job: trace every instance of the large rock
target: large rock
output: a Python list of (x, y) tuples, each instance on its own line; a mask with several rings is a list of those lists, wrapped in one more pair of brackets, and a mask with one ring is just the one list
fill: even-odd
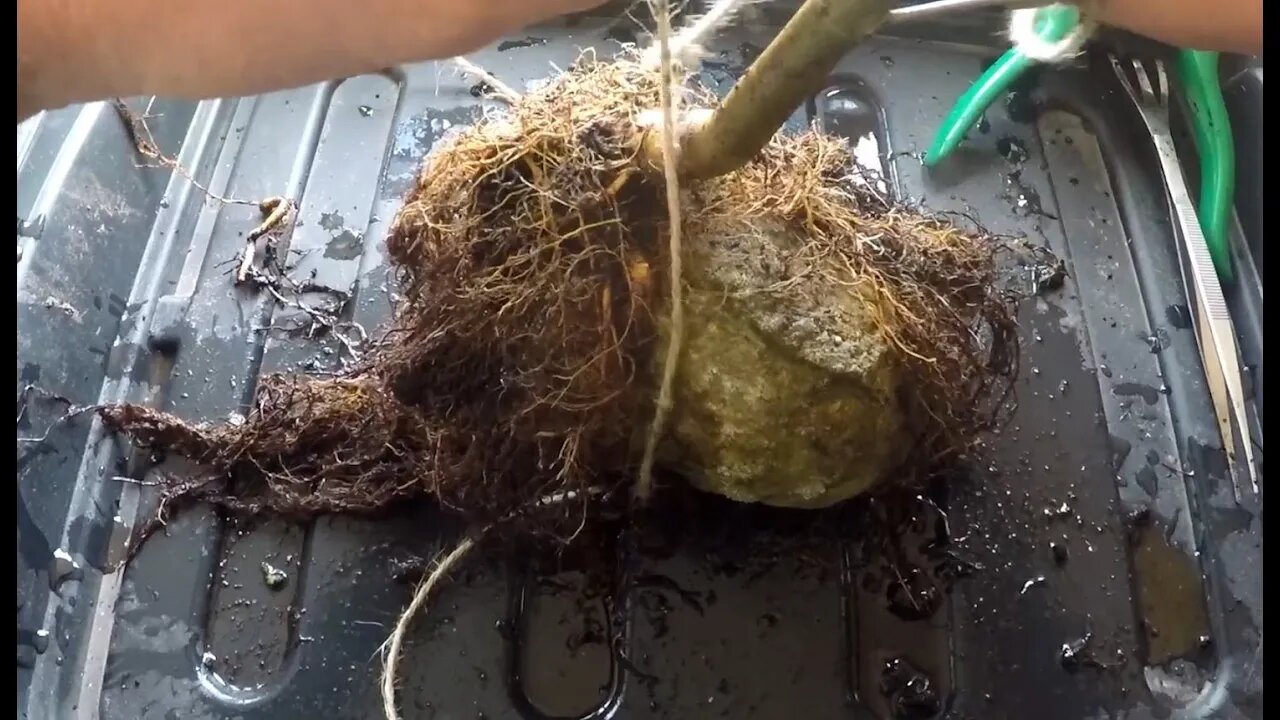
[(859, 494), (889, 476), (911, 452), (910, 434), (901, 399), (902, 371), (885, 339), (873, 327), (866, 299), (853, 286), (838, 284), (813, 272), (813, 259), (801, 259), (801, 243), (778, 228), (741, 226), (694, 235), (686, 241), (686, 334), (675, 387), (675, 402), (661, 460), (700, 488), (742, 501), (793, 507), (823, 507)]

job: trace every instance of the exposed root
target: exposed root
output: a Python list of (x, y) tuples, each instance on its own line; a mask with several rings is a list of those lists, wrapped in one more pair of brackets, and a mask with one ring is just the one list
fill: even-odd
[(113, 98), (111, 102), (117, 114), (125, 125), (126, 132), (135, 148), (136, 152), (148, 161), (151, 167), (159, 167), (168, 169), (180, 175), (206, 195), (224, 204), (234, 204), (245, 205), (258, 204), (254, 201), (227, 197), (213, 192), (205, 185), (200, 182), (175, 158), (165, 154), (157, 144), (146, 120), (150, 107), (141, 115), (135, 113), (121, 98)]
[(295, 207), (293, 201), (282, 197), (274, 196), (258, 202), (259, 208), (264, 217), (263, 221), (246, 235), (246, 242), (254, 242), (281, 224), (284, 220)]
[(461, 56), (453, 57), (453, 62), (464, 72), (473, 76), (488, 86), (489, 94), (501, 99), (510, 104), (515, 104), (522, 100), (521, 94), (514, 90), (490, 73), (466, 58)]
[[(718, 179), (690, 182), (665, 213), (678, 187), (655, 170), (644, 151), (654, 132), (636, 122), (641, 113), (662, 106), (663, 80), (632, 59), (582, 64), (512, 106), (508, 114), (485, 119), (435, 151), (400, 211), (386, 244), (402, 297), (386, 339), (366, 351), (361, 365), (342, 378), (314, 380), (268, 376), (243, 424), (199, 427), (154, 410), (124, 405), (101, 410), (107, 424), (146, 445), (189, 457), (208, 469), (199, 479), (176, 480), (161, 493), (165, 504), (204, 499), (233, 512), (309, 517), (330, 512), (372, 512), (401, 500), (426, 497), (482, 532), (567, 543), (593, 523), (625, 510), (644, 457), (645, 430), (669, 400), (654, 402), (673, 363), (660, 367), (659, 317), (680, 318), (680, 257), (741, 228), (778, 228), (795, 241), (784, 282), (764, 292), (805, 293), (816, 276), (865, 305), (903, 368), (902, 402), (913, 422), (913, 457), (923, 465), (967, 448), (978, 433), (994, 424), (1017, 367), (1017, 349), (1008, 299), (996, 286), (990, 238), (892, 204), (852, 176), (855, 167), (844, 141), (816, 132), (777, 137), (746, 166)], [(705, 98), (696, 87), (678, 85), (684, 97)]]
[(253, 272), (257, 241), (281, 225), (290, 215), (296, 207), (291, 199), (274, 196), (258, 202), (258, 206), (263, 216), (263, 221), (246, 235), (244, 248), (238, 261), (235, 279), (237, 284), (245, 283), (249, 280)]
[(668, 220), (668, 248), (670, 299), (668, 340), (654, 412), (645, 440), (634, 494), (641, 503), (647, 503), (652, 494), (654, 460), (673, 402), (673, 387), (684, 334), (682, 255), (682, 220), (676, 135), (674, 86), (675, 82), (671, 44), (670, 8), (668, 0), (653, 0), (657, 29), (660, 74), (661, 154)]
[(148, 113), (136, 114), (121, 98), (112, 98), (112, 105), (123, 123), (136, 152), (148, 162), (147, 166), (168, 169), (181, 176), (206, 195), (223, 204), (238, 205), (258, 205), (264, 220), (246, 235), (246, 243), (236, 264), (235, 281), (238, 285), (247, 282), (253, 273), (256, 253), (256, 242), (283, 223), (296, 206), (290, 199), (275, 196), (256, 201), (227, 197), (214, 192), (198, 180), (175, 158), (164, 153), (159, 147), (146, 120)]
[(40, 446), (47, 442), (52, 432), (64, 424), (84, 414), (101, 411), (105, 406), (99, 405), (89, 405), (85, 406), (77, 405), (65, 397), (42, 389), (33, 384), (29, 383), (24, 386), (18, 398), (17, 418), (16, 423), (21, 427), (29, 406), (30, 399), (34, 396), (66, 405), (67, 409), (60, 415), (51, 421), (42, 435), (30, 437), (19, 436), (16, 441), (20, 444), (27, 444)]
[(402, 498), (419, 495), (432, 479), (421, 472), (429, 467), (434, 435), (417, 414), (396, 402), (368, 379), (301, 380), (275, 375), (263, 378), (253, 408), (243, 422), (213, 427), (189, 424), (171, 415), (139, 406), (112, 406), (99, 411), (109, 428), (127, 431), (137, 445), (177, 453), (208, 469), (205, 477), (175, 481), (173, 497), (197, 499), (246, 515), (265, 512), (302, 519), (326, 512), (369, 513)]
[[(754, 0), (716, 0), (704, 15), (700, 16), (672, 36), (668, 44), (668, 50), (663, 51), (661, 41), (648, 46), (641, 57), (641, 65), (648, 69), (657, 70), (665, 63), (662, 58), (664, 51), (671, 61), (689, 69), (695, 68), (705, 52), (704, 43), (712, 37), (716, 31), (728, 24), (739, 10)], [(655, 12), (655, 17), (662, 17), (667, 13)]]
[(381, 678), (380, 687), (384, 716), (389, 720), (400, 720), (396, 706), (395, 689), (398, 678), (398, 667), (401, 650), (410, 622), (422, 609), (436, 587), (468, 553), (474, 546), (474, 538), (466, 537), (449, 552), (439, 559), (434, 569), (420, 582), (409, 604), (398, 618), (393, 632), (387, 641)]

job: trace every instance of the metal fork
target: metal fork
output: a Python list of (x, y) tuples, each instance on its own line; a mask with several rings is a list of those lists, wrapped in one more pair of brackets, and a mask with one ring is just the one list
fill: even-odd
[(1194, 307), (1193, 324), (1216, 416), (1229, 462), (1237, 472), (1240, 467), (1232, 425), (1233, 418), (1240, 434), (1245, 469), (1255, 495), (1258, 487), (1241, 372), (1240, 353), (1230, 315), (1177, 155), (1170, 130), (1169, 87), (1164, 64), (1154, 60), (1150, 73), (1140, 60), (1123, 61), (1111, 54), (1110, 62), (1123, 87), (1136, 106), (1152, 138), (1160, 164), (1180, 244), (1178, 258), (1184, 284)]

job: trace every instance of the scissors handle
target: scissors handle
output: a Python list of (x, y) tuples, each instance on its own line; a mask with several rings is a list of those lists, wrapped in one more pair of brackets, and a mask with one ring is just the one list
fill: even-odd
[(1178, 53), (1176, 68), (1184, 98), (1188, 106), (1193, 138), (1200, 161), (1200, 196), (1198, 215), (1213, 263), (1222, 282), (1228, 284), (1233, 283), (1234, 275), (1228, 245), (1227, 228), (1233, 206), (1235, 174), (1235, 154), (1230, 119), (1226, 108), (1218, 73), (1218, 53), (1185, 49)]
[[(1011, 48), (986, 70), (954, 105), (936, 134), (930, 148), (926, 151), (923, 161), (928, 168), (934, 166), (954, 151), (992, 103), (1027, 71), (1033, 61), (1015, 48)], [(1057, 42), (1070, 33), (1079, 23), (1079, 11), (1072, 5), (1042, 9), (1038, 14), (1037, 35), (1046, 42)]]

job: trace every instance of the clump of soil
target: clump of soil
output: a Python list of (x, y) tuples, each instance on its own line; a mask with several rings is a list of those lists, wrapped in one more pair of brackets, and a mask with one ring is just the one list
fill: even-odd
[[(593, 520), (625, 509), (643, 432), (652, 413), (668, 290), (663, 176), (644, 155), (646, 132), (636, 118), (659, 104), (659, 76), (626, 59), (579, 66), (499, 115), (463, 132), (430, 157), (386, 241), (401, 297), (390, 332), (355, 373), (336, 379), (264, 377), (251, 412), (240, 425), (194, 426), (167, 414), (132, 405), (102, 409), (105, 422), (141, 445), (181, 454), (206, 469), (198, 478), (174, 478), (164, 492), (168, 508), (181, 501), (203, 500), (235, 512), (303, 517), (332, 512), (371, 512), (403, 499), (428, 496), (475, 528), (567, 541)], [(724, 177), (687, 184), (682, 201), (688, 248), (726, 227), (780, 227), (798, 243), (795, 256), (828, 284), (859, 296), (905, 371), (916, 432), (903, 440), (921, 448), (911, 456), (923, 463), (965, 447), (994, 420), (1016, 370), (1017, 351), (1008, 299), (996, 289), (991, 239), (893, 205), (857, 178), (844, 141), (814, 131), (775, 138), (749, 165)]]

